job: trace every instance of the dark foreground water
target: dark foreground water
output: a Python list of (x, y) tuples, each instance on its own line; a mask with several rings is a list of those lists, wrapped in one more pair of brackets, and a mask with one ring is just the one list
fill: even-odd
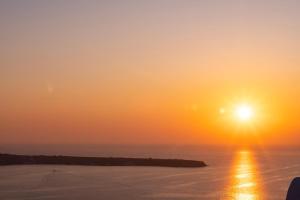
[(152, 167), (106, 167), (60, 166), (8, 166), (0, 167), (0, 200), (29, 199), (52, 199), (59, 200), (72, 199), (97, 200), (101, 199), (124, 200), (157, 199), (197, 199), (202, 200), (211, 199), (216, 200), (220, 199), (229, 200), (271, 200), (284, 199), (291, 179), (296, 176), (300, 176), (300, 149), (288, 149), (284, 148), (271, 150), (261, 149), (236, 149), (204, 147), (148, 146), (124, 147), (110, 146), (103, 147), (95, 146), (54, 146), (45, 148), (45, 146), (27, 146), (21, 147), (8, 146), (0, 148), (0, 152), (17, 153), (65, 154), (72, 155), (149, 157), (172, 158), (179, 158), (203, 160), (210, 166), (203, 168), (174, 168)]

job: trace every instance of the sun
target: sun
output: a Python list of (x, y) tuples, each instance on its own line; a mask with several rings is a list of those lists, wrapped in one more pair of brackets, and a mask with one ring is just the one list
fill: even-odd
[(236, 106), (234, 112), (235, 116), (239, 121), (244, 122), (250, 121), (253, 117), (254, 113), (254, 111), (251, 105), (244, 103), (242, 104), (240, 104)]

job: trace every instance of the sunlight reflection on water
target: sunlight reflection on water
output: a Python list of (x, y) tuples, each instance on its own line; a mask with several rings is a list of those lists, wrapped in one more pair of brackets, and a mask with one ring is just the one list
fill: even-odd
[(226, 196), (226, 197), (222, 199), (231, 200), (255, 200), (262, 199), (260, 190), (259, 189), (258, 185), (258, 181), (256, 165), (255, 161), (251, 152), (247, 151), (241, 151), (239, 152), (238, 152), (234, 161), (233, 165), (231, 178)]

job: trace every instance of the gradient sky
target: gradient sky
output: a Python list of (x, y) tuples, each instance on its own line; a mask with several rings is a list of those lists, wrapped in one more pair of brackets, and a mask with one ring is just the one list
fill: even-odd
[(0, 5), (0, 84), (1, 97), (0, 116), (0, 143), (82, 143), (163, 144), (173, 143), (180, 144), (223, 144), (237, 142), (239, 132), (246, 132), (244, 128), (222, 119), (219, 112), (219, 108), (244, 100), (254, 104), (257, 111), (256, 123), (247, 128), (249, 141), (262, 143), (289, 144), (300, 142), (299, 130), (300, 108), (300, 59), (299, 55), (300, 49), (300, 2), (296, 0), (211, 0), (207, 1), (185, 0), (150, 0), (64, 1), (19, 1), (1, 0)]

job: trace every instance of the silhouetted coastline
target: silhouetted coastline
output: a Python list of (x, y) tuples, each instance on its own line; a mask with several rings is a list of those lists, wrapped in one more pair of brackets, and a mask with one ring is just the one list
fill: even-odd
[(87, 157), (67, 156), (63, 156), (33, 155), (24, 155), (4, 154), (0, 154), (0, 165), (61, 165), (73, 165), (96, 166), (148, 166), (171, 167), (203, 167), (208, 166), (202, 161), (191, 160), (175, 159), (165, 159), (143, 158), (130, 158), (108, 157)]

